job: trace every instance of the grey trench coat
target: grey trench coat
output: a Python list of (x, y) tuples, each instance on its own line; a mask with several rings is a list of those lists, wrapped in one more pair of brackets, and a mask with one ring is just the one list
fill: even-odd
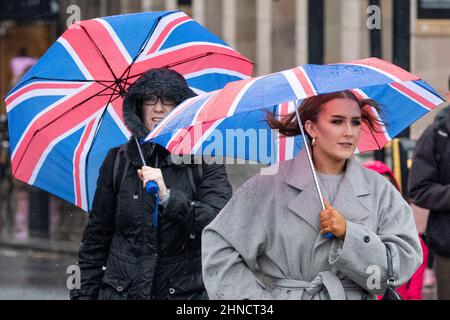
[(305, 152), (303, 150), (292, 160), (281, 163), (277, 175), (256, 175), (245, 183), (236, 193), (215, 219), (204, 230), (202, 236), (203, 279), (210, 299), (374, 299), (376, 294), (383, 294), (387, 285), (387, 271), (386, 244), (392, 249), (395, 287), (407, 282), (422, 262), (422, 252), (411, 208), (389, 181), (377, 173), (364, 168), (353, 157), (348, 160), (343, 180), (336, 195), (333, 205), (347, 220), (347, 226), (345, 240), (334, 239), (330, 240), (319, 234), (321, 207)]

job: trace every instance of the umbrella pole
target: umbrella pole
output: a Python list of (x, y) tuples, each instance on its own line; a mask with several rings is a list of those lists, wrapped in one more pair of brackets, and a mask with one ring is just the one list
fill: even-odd
[(146, 162), (141, 149), (140, 146), (140, 145), (136, 137), (134, 137), (134, 139), (136, 143), (139, 153), (139, 154), (141, 158), (141, 160), (143, 164), (143, 166), (147, 166)]
[[(322, 193), (320, 187), (314, 164), (313, 163), (311, 153), (309, 149), (309, 145), (307, 140), (298, 110), (298, 107), (296, 106), (295, 110), (298, 123), (304, 143), (304, 146), (306, 149), (309, 162), (313, 175), (316, 187), (320, 200), (322, 208), (322, 210), (325, 210), (325, 205), (323, 199)], [(332, 239), (336, 238), (335, 234), (330, 233), (326, 233), (325, 235), (324, 233), (325, 238)]]
[(316, 189), (318, 193), (322, 207), (323, 210), (325, 210), (325, 205), (323, 199), (323, 197), (318, 180), (314, 164), (313, 163), (311, 153), (309, 149), (309, 146), (304, 130), (298, 111), (298, 108), (296, 108), (296, 116), (301, 133), (304, 142), (304, 146), (306, 149), (307, 154), (309, 162), (313, 175), (316, 187)]

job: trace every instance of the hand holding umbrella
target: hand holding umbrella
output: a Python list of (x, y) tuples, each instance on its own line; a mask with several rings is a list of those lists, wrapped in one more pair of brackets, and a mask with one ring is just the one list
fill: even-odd
[(323, 198), (323, 201), (325, 208), (320, 215), (320, 229), (321, 227), (320, 233), (325, 235), (325, 237), (330, 238), (334, 238), (336, 237), (342, 240), (344, 240), (346, 232), (346, 227), (347, 223), (345, 218), (335, 209), (333, 208), (325, 198)]

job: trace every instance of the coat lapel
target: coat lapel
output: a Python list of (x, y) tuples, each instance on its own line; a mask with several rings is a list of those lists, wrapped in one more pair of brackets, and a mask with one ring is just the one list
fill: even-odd
[(315, 185), (311, 169), (308, 161), (306, 152), (303, 150), (298, 153), (293, 162), (291, 171), (286, 181), (286, 183), (300, 191), (298, 195), (288, 203), (288, 208), (291, 210), (304, 220), (315, 230), (319, 233), (320, 219), (319, 215), (322, 210), (319, 197)]
[[(294, 160), (290, 175), (286, 178), (286, 183), (300, 191), (298, 195), (288, 203), (288, 208), (294, 212), (309, 224), (316, 232), (320, 232), (320, 214), (322, 210), (319, 197), (317, 193), (311, 169), (308, 161), (306, 152), (303, 150), (298, 154)], [(365, 196), (370, 195), (370, 190), (360, 165), (354, 157), (348, 160), (346, 169), (343, 180), (337, 192), (333, 205), (347, 220), (354, 222), (359, 222), (365, 219), (370, 213), (363, 201)], [(316, 248), (329, 240), (321, 235), (317, 238)]]

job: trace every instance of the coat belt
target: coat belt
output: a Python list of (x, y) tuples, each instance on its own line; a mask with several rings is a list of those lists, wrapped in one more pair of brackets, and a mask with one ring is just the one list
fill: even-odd
[(349, 289), (364, 289), (349, 279), (339, 279), (335, 273), (330, 271), (324, 271), (319, 273), (311, 282), (293, 279), (282, 279), (270, 277), (261, 273), (256, 274), (257, 279), (264, 287), (268, 287), (272, 289), (281, 288), (295, 290), (300, 290), (302, 289), (312, 296), (317, 295), (324, 287), (327, 291), (331, 300), (345, 300), (346, 296), (344, 288)]

